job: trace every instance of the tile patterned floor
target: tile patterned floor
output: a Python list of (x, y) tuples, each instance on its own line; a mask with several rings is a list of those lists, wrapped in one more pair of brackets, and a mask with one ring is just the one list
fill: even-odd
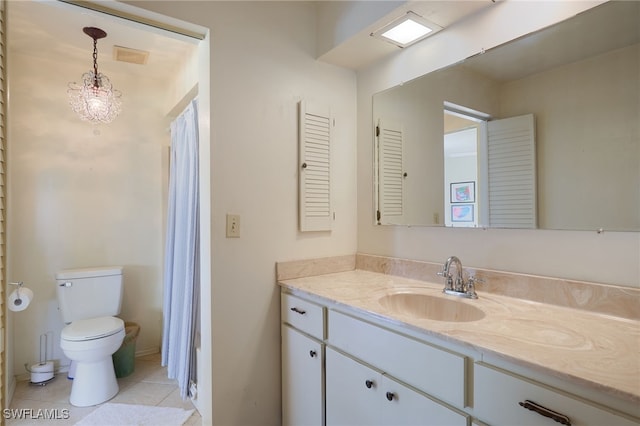
[[(166, 367), (160, 367), (160, 354), (136, 358), (134, 372), (127, 377), (118, 379), (120, 391), (110, 402), (193, 409), (194, 407), (190, 400), (183, 401), (180, 397), (176, 382), (167, 378)], [(50, 423), (61, 426), (72, 425), (100, 406), (84, 407), (73, 407), (68, 400), (71, 389), (72, 382), (64, 373), (59, 375), (50, 383), (45, 386), (32, 386), (26, 381), (18, 382), (9, 409), (37, 409), (58, 410), (68, 409), (69, 419), (46, 420), (34, 418), (30, 419), (6, 419), (6, 425), (44, 425)], [(184, 426), (201, 426), (201, 417), (196, 409)]]

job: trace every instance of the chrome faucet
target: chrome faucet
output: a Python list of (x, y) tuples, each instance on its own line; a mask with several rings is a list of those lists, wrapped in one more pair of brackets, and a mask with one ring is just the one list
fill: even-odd
[[(462, 264), (459, 258), (455, 256), (450, 256), (444, 264), (442, 271), (436, 274), (445, 278), (445, 287), (442, 291), (447, 294), (465, 297), (475, 299), (478, 297), (475, 291), (475, 284), (478, 282), (482, 282), (482, 280), (471, 276), (465, 283)], [(452, 264), (455, 266), (456, 270), (455, 280), (450, 271)]]
[[(463, 284), (463, 273), (462, 266), (461, 262), (459, 258), (455, 256), (450, 256), (444, 264), (443, 271), (437, 275), (445, 277), (446, 281), (445, 288), (449, 290), (461, 291)], [(456, 277), (454, 281), (450, 272), (451, 264), (454, 264), (456, 268)]]

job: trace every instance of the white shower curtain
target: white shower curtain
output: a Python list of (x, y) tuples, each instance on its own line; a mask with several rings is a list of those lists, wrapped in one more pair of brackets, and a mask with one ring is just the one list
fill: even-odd
[(162, 349), (162, 365), (168, 367), (168, 378), (177, 379), (182, 399), (188, 398), (190, 381), (196, 381), (196, 364), (195, 359), (196, 337), (199, 327), (199, 295), (200, 291), (199, 274), (199, 210), (197, 101), (193, 100), (181, 115), (171, 123), (171, 143), (170, 176), (164, 278), (163, 328)]

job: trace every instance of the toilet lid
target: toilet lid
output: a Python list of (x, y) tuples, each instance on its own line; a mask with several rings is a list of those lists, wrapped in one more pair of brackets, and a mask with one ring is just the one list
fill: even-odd
[(115, 334), (124, 328), (124, 323), (121, 319), (114, 317), (100, 317), (75, 321), (62, 329), (61, 338), (68, 341), (82, 341), (96, 339), (106, 337)]

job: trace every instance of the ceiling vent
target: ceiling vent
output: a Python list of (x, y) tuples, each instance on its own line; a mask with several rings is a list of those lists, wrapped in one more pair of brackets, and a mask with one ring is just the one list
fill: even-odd
[(150, 52), (146, 51), (140, 50), (119, 46), (114, 46), (113, 52), (113, 56), (114, 60), (118, 61), (125, 62), (142, 65), (146, 65)]

